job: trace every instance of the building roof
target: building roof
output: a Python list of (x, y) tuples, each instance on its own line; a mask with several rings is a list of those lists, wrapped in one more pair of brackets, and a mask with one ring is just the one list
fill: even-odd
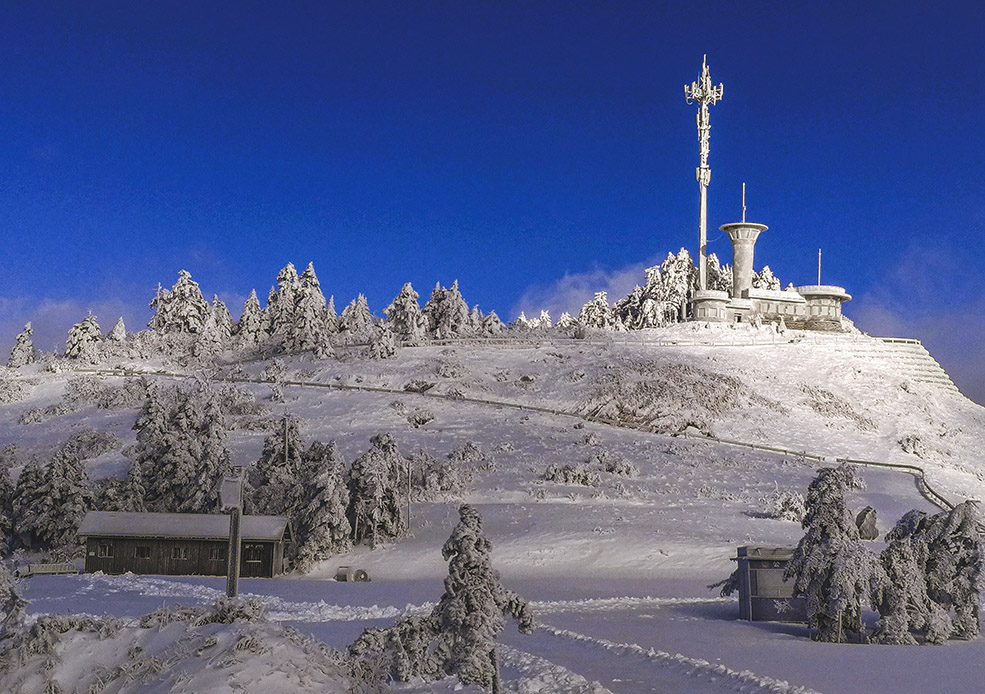
[[(229, 538), (229, 516), (220, 514), (161, 513), (114, 512), (89, 511), (85, 516), (78, 530), (79, 537), (94, 536), (224, 540)], [(241, 516), (241, 540), (260, 540), (277, 541), (290, 538), (288, 517), (280, 516)]]

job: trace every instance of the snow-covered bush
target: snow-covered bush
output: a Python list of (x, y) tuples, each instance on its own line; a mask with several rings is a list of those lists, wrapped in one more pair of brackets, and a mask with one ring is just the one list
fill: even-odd
[(478, 445), (471, 441), (466, 441), (465, 443), (451, 451), (448, 455), (448, 459), (455, 462), (472, 463), (482, 463), (486, 458), (485, 454)]
[(96, 404), (98, 408), (115, 410), (122, 409), (132, 409), (141, 407), (147, 396), (148, 384), (146, 377), (126, 378), (122, 384), (117, 386), (107, 384), (102, 387), (96, 397)]
[(560, 465), (552, 464), (547, 467), (543, 475), (543, 480), (569, 485), (577, 485), (594, 487), (601, 484), (601, 478), (597, 471), (586, 465)]
[(83, 460), (94, 458), (107, 452), (117, 450), (121, 447), (122, 443), (117, 437), (110, 433), (90, 428), (83, 428), (72, 433), (62, 446), (63, 450)]
[(862, 486), (862, 481), (853, 468), (845, 464), (837, 468), (822, 468), (808, 489), (805, 515), (801, 525), (806, 531), (785, 571), (785, 577), (793, 578), (796, 594), (805, 597), (809, 624), (817, 640), (832, 642), (845, 642), (851, 633), (864, 640), (864, 626), (862, 622), (862, 608), (867, 603), (878, 604), (880, 592), (886, 581), (885, 572), (875, 555), (869, 551), (859, 537), (858, 531), (845, 500), (846, 490)]
[(410, 412), (407, 416), (407, 421), (415, 428), (419, 428), (429, 422), (434, 420), (435, 416), (429, 409), (419, 408)]
[(780, 490), (776, 483), (774, 488), (760, 499), (761, 506), (766, 517), (774, 519), (801, 523), (806, 512), (804, 496), (798, 491), (790, 489)]
[(464, 460), (452, 458), (440, 459), (434, 457), (421, 450), (409, 458), (413, 491), (417, 500), (429, 500), (441, 497), (459, 496), (468, 490), (474, 478), (474, 467), (468, 465)]
[(830, 419), (844, 419), (849, 421), (860, 431), (874, 431), (878, 428), (870, 418), (856, 411), (850, 402), (819, 386), (804, 384), (801, 389), (807, 397), (806, 403), (817, 413), (823, 417)]
[(93, 375), (71, 376), (67, 382), (62, 398), (64, 403), (72, 409), (76, 410), (88, 405), (95, 405), (103, 393), (103, 383), (99, 377)]
[(381, 664), (386, 675), (403, 682), (418, 676), (429, 681), (456, 674), (462, 683), (497, 688), (498, 682), (495, 653), (496, 640), (505, 627), (504, 616), (509, 615), (517, 622), (520, 633), (531, 633), (533, 621), (526, 602), (501, 585), (498, 574), (491, 566), (491, 544), (483, 533), (478, 512), (468, 504), (459, 508), (460, 519), (442, 550), (442, 556), (450, 563), (442, 597), (429, 615), (407, 618), (388, 628), (372, 628), (365, 631), (350, 647), (350, 653), (365, 662)]
[(23, 381), (16, 379), (3, 377), (0, 373), (0, 404), (5, 404), (18, 401), (26, 397), (30, 392), (31, 388)]
[(594, 455), (591, 462), (599, 466), (600, 469), (608, 473), (635, 479), (639, 474), (639, 470), (634, 464), (626, 460), (620, 456), (604, 453)]

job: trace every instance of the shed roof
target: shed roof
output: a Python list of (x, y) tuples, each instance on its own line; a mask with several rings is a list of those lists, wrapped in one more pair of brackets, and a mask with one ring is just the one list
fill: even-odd
[[(115, 512), (89, 511), (84, 518), (78, 530), (79, 537), (94, 536), (207, 539), (221, 540), (229, 538), (229, 516), (220, 514), (161, 513)], [(241, 521), (241, 539), (254, 541), (263, 540), (276, 541), (283, 540), (289, 524), (288, 518), (281, 516), (242, 516)]]

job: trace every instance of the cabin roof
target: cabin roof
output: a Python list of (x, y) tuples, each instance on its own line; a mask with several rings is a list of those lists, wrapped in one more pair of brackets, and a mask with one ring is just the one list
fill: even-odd
[[(229, 516), (222, 514), (112, 512), (90, 511), (84, 517), (77, 532), (80, 537), (94, 536), (224, 540), (229, 538)], [(288, 517), (280, 516), (241, 516), (241, 540), (262, 541), (276, 541), (291, 540)]]

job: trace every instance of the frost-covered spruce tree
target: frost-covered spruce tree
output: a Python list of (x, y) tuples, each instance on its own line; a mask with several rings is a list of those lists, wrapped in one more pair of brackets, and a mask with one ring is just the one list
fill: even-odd
[(532, 327), (531, 321), (525, 316), (525, 312), (521, 311), (515, 320), (511, 322), (510, 327), (511, 329), (523, 331), (530, 330)]
[(18, 368), (34, 362), (36, 357), (32, 339), (33, 335), (32, 323), (28, 322), (24, 327), (23, 331), (16, 336), (15, 344), (10, 353), (7, 366), (11, 368)]
[(123, 342), (126, 337), (126, 329), (123, 317), (121, 316), (107, 335), (107, 339), (116, 342)]
[(477, 333), (481, 328), (483, 316), (482, 312), (479, 309), (478, 304), (472, 307), (469, 316), (469, 327), (468, 331), (471, 333)]
[(669, 254), (660, 267), (660, 271), (662, 279), (662, 300), (668, 307), (674, 320), (683, 321), (687, 319), (687, 309), (698, 274), (687, 249), (681, 248), (677, 255)]
[(335, 308), (334, 299), (334, 295), (330, 295), (327, 302), (324, 313), (324, 323), (326, 330), (329, 334), (334, 334), (338, 332), (338, 316)]
[(374, 359), (388, 359), (396, 356), (398, 345), (393, 332), (387, 322), (380, 322), (374, 329), (369, 348), (370, 357)]
[(768, 265), (765, 265), (759, 273), (755, 274), (752, 281), (753, 288), (778, 291), (781, 289), (781, 283), (779, 279), (775, 277)]
[(90, 313), (85, 319), (74, 325), (69, 331), (66, 347), (65, 357), (76, 359), (89, 363), (95, 363), (98, 358), (98, 344), (101, 338), (101, 331), (95, 317)]
[(303, 462), (303, 450), (299, 427), (299, 419), (289, 416), (283, 418), (272, 433), (265, 438), (260, 458), (250, 469), (247, 477), (249, 494), (254, 513), (265, 515), (285, 515), (295, 518), (302, 504), (304, 488), (310, 481), (302, 478)]
[(214, 313), (210, 312), (201, 328), (198, 332), (192, 348), (192, 355), (202, 363), (210, 363), (217, 359), (224, 349), (226, 340), (223, 335), (225, 331), (221, 328)]
[(198, 333), (202, 328), (209, 313), (209, 304), (204, 298), (198, 284), (191, 279), (191, 275), (186, 270), (181, 270), (177, 281), (170, 290), (163, 290), (149, 303), (155, 314), (148, 325), (155, 330), (168, 333)]
[(806, 531), (785, 571), (785, 577), (794, 579), (795, 593), (805, 597), (809, 624), (814, 631), (816, 640), (831, 642), (845, 642), (851, 633), (863, 639), (862, 606), (868, 602), (876, 604), (885, 579), (885, 574), (875, 555), (869, 551), (860, 539), (853, 517), (844, 499), (848, 487), (860, 488), (863, 484), (853, 468), (844, 464), (837, 468), (822, 468), (808, 489), (805, 516), (801, 525)]
[(17, 480), (11, 504), (15, 546), (30, 548), (35, 544), (34, 532), (38, 523), (38, 515), (43, 497), (46, 493), (45, 487), (45, 469), (38, 458), (32, 457), (23, 467)]
[(926, 568), (928, 551), (925, 536), (928, 516), (925, 512), (914, 510), (904, 515), (886, 537), (888, 545), (880, 554), (880, 560), (887, 577), (886, 584), (880, 594), (877, 606), (880, 617), (873, 639), (879, 643), (900, 645), (915, 644), (916, 640), (911, 632), (925, 631), (929, 625), (933, 608), (927, 593)]
[(498, 573), (491, 565), (491, 544), (482, 531), (480, 515), (472, 506), (464, 504), (459, 508), (460, 520), (442, 549), (442, 557), (449, 562), (449, 572), (444, 583), (445, 590), (435, 610), (442, 638), (436, 651), (446, 673), (457, 675), (463, 683), (489, 687), (498, 676), (494, 668), (493, 652), (496, 640), (504, 627), (504, 615), (511, 615), (517, 622), (521, 633), (532, 632), (533, 621), (526, 602), (502, 586)]
[(579, 314), (579, 322), (588, 327), (602, 329), (613, 329), (616, 324), (615, 317), (608, 302), (606, 292), (596, 292), (593, 299), (585, 304), (582, 308)]
[(94, 496), (84, 462), (71, 448), (63, 448), (56, 453), (44, 471), (41, 486), (42, 494), (39, 500), (32, 532), (35, 541), (43, 547), (52, 548), (74, 546), (77, 542), (77, 531), (84, 515), (94, 507)]
[(219, 299), (218, 295), (213, 295), (213, 299), (210, 311), (215, 321), (221, 341), (225, 344), (228, 342), (234, 331), (234, 324), (229, 311), (225, 303)]
[(377, 542), (399, 537), (406, 529), (405, 521), (401, 512), (401, 491), (406, 485), (406, 462), (400, 454), (391, 434), (378, 434), (371, 439), (371, 447), (367, 452), (355, 460), (349, 473), (348, 483), (350, 495), (349, 518), (353, 531), (354, 541), (358, 544), (368, 540), (374, 549)]
[(142, 512), (146, 510), (143, 502), (145, 494), (142, 478), (135, 465), (131, 465), (127, 478), (105, 480), (95, 493), (95, 508), (101, 511), (114, 512)]
[(985, 585), (985, 571), (982, 542), (978, 528), (979, 514), (977, 501), (966, 501), (945, 512), (932, 516), (926, 526), (925, 537), (927, 556), (926, 570), (927, 594), (935, 608), (930, 615), (926, 639), (934, 644), (952, 637), (967, 639), (978, 637), (980, 629), (980, 595)]
[(276, 289), (272, 288), (268, 298), (267, 312), (269, 323), (268, 327), (270, 334), (275, 336), (278, 343), (282, 345), (286, 344), (287, 336), (293, 324), (298, 291), (300, 287), (300, 279), (293, 263), (288, 263), (278, 274), (276, 281)]
[(573, 329), (577, 323), (576, 319), (572, 317), (570, 313), (565, 311), (560, 316), (554, 326), (558, 331), (567, 331)]
[(9, 448), (0, 451), (0, 554), (5, 554), (8, 547), (8, 539), (14, 535), (13, 511), (13, 503), (15, 488), (10, 476), (10, 467), (13, 461), (13, 450)]
[(340, 339), (349, 344), (360, 343), (366, 343), (370, 341), (374, 332), (374, 321), (369, 309), (367, 301), (363, 294), (359, 294), (343, 311), (337, 320), (337, 327)]
[(334, 442), (330, 441), (327, 445), (314, 441), (304, 454), (305, 480), (301, 481), (305, 494), (302, 505), (297, 514), (295, 525), (297, 532), (297, 564), (301, 571), (306, 571), (315, 563), (328, 557), (348, 550), (351, 546), (351, 528), (347, 515), (349, 503), (349, 492), (346, 484), (347, 470)]
[(490, 336), (495, 336), (499, 335), (503, 332), (504, 326), (495, 311), (491, 311), (483, 316), (480, 322), (479, 329), (480, 334)]
[(716, 254), (713, 253), (707, 256), (707, 274), (708, 290), (726, 291), (731, 294), (732, 288), (732, 273), (731, 266), (727, 264), (722, 265)]
[(255, 289), (253, 289), (245, 302), (237, 327), (236, 332), (240, 345), (248, 349), (253, 349), (259, 346), (263, 341), (267, 331), (266, 318), (261, 308)]
[(298, 353), (311, 351), (319, 358), (330, 357), (333, 353), (325, 323), (325, 299), (312, 263), (310, 263), (300, 277), (295, 297), (294, 319), (288, 331), (286, 347), (288, 351)]
[(419, 295), (409, 282), (404, 284), (400, 292), (382, 312), (397, 339), (410, 345), (421, 345), (426, 338), (427, 328), (427, 320), (418, 303)]
[(443, 288), (438, 282), (423, 309), (428, 325), (429, 334), (436, 339), (448, 339), (456, 336), (465, 335), (470, 332), (471, 325), (469, 309), (460, 292), (457, 279), (450, 288)]
[(533, 622), (527, 603), (502, 585), (498, 573), (491, 566), (491, 544), (482, 531), (480, 514), (468, 504), (459, 508), (460, 520), (442, 549), (442, 555), (449, 563), (448, 575), (444, 582), (444, 593), (429, 615), (409, 617), (388, 628), (367, 629), (349, 648), (351, 655), (381, 663), (391, 677), (403, 681), (418, 677), (431, 681), (454, 674), (464, 683), (488, 687), (498, 680), (494, 652), (497, 639), (504, 629), (504, 616), (508, 615), (516, 621), (520, 632), (526, 634), (532, 632)]

